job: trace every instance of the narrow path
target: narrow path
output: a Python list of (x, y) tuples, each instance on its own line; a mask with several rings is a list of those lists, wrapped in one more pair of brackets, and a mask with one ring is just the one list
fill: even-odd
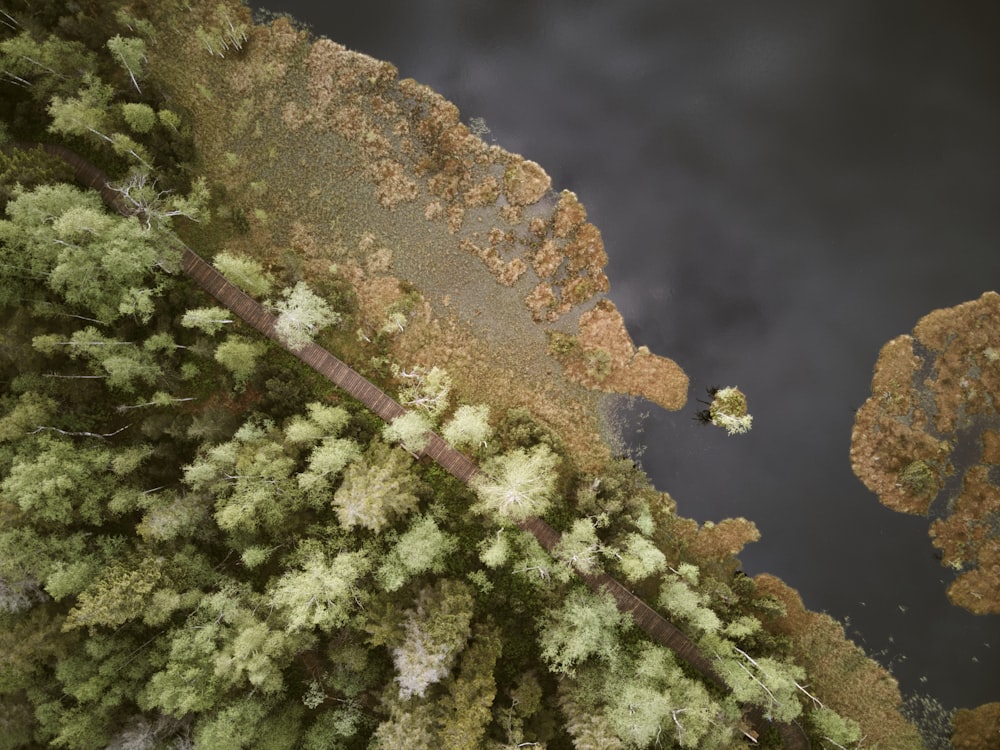
[[(182, 268), (187, 275), (209, 294), (252, 327), (278, 344), (356, 399), (388, 422), (406, 412), (402, 405), (324, 348), (311, 342), (299, 350), (290, 349), (275, 332), (277, 318), (258, 302), (234, 285), (190, 248), (182, 243)], [(576, 572), (593, 592), (609, 591), (620, 611), (629, 613), (638, 627), (656, 642), (669, 648), (683, 661), (704, 678), (726, 691), (725, 683), (715, 670), (711, 661), (683, 632), (608, 574), (584, 574)], [(109, 178), (94, 165), (64, 146), (17, 142), (19, 148), (41, 147), (48, 153), (61, 157), (73, 168), (77, 182), (98, 191), (106, 205), (115, 212), (128, 216), (133, 214), (121, 201), (119, 194), (109, 187)], [(450, 446), (437, 433), (430, 433), (430, 442), (422, 452), (462, 482), (468, 484), (479, 471), (478, 465), (466, 456)], [(539, 518), (530, 518), (517, 525), (523, 530), (531, 533), (549, 553), (560, 541), (560, 533)], [(783, 746), (789, 750), (809, 750), (810, 744), (802, 728), (793, 723), (775, 724), (782, 736)], [(759, 729), (766, 723), (758, 709), (751, 707), (745, 715)]]

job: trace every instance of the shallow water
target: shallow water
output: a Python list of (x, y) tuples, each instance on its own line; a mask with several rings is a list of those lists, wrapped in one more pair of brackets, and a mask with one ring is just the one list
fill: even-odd
[(738, 3), (650, 0), (619, 2), (424, 2), (375, 0), (335, 8), (304, 0), (272, 4), (313, 25), (315, 32), (398, 65), (401, 74), (428, 84), (459, 106), (464, 119), (483, 117), (497, 143), (544, 165), (557, 189), (574, 189), (605, 236), (613, 297), (637, 342), (678, 361), (692, 378), (692, 400), (705, 386), (737, 384), (748, 394), (756, 425), (749, 436), (734, 438), (691, 421), (697, 403), (676, 414), (641, 407), (633, 414), (631, 442), (644, 446), (643, 463), (658, 485), (678, 499), (681, 513), (702, 520), (743, 515), (758, 523), (764, 538), (741, 555), (747, 573), (774, 572), (799, 589), (809, 608), (828, 611), (894, 670), (905, 692), (928, 693), (950, 707), (1000, 700), (1000, 617), (975, 617), (948, 604), (944, 592), (951, 575), (933, 557), (925, 519), (901, 516), (882, 507), (851, 473), (848, 454), (853, 413), (869, 394), (872, 367), (883, 342), (911, 330), (921, 315), (1000, 287), (1000, 46), (1000, 7), (985, 2), (956, 4), (850, 0)]

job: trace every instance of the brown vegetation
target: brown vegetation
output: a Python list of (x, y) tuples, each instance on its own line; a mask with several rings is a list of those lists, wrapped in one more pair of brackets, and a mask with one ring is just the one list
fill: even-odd
[(682, 407), (687, 398), (688, 378), (680, 367), (672, 360), (654, 355), (645, 347), (636, 348), (616, 307), (607, 300), (601, 300), (589, 311), (580, 316), (579, 333), (575, 338), (561, 337), (561, 346), (551, 347), (561, 359), (567, 377), (585, 386), (609, 392), (641, 396), (668, 409), (675, 410)]
[(827, 615), (806, 610), (798, 593), (775, 577), (766, 574), (755, 577), (758, 594), (774, 596), (784, 604), (786, 613), (765, 623), (769, 630), (791, 636), (793, 658), (806, 669), (813, 686), (817, 686), (819, 700), (842, 715), (849, 716), (860, 724), (866, 747), (885, 747), (897, 750), (923, 750), (924, 745), (915, 727), (904, 720), (900, 712), (902, 701), (897, 682), (888, 671), (866, 656), (860, 648), (846, 637), (842, 626)]
[[(1000, 441), (995, 429), (1000, 397), (1000, 295), (989, 291), (976, 300), (930, 313), (919, 321), (912, 336), (898, 336), (883, 347), (875, 368), (871, 395), (856, 415), (850, 458), (855, 472), (886, 506), (907, 513), (927, 514), (949, 475), (962, 471), (961, 491), (949, 499), (949, 517), (934, 520), (930, 532), (934, 545), (942, 551), (942, 563), (962, 573), (947, 591), (952, 602), (976, 613), (1000, 613), (1000, 488), (990, 478), (990, 468), (1000, 462)], [(975, 458), (965, 466), (953, 466), (953, 455), (974, 452)]]
[(974, 709), (962, 709), (957, 712), (953, 720), (954, 733), (952, 739), (954, 750), (994, 750), (1000, 743), (1000, 702), (994, 702), (985, 704)]

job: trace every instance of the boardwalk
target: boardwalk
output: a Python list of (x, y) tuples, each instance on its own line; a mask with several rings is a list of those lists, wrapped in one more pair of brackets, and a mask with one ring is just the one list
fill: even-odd
[[(262, 305), (234, 285), (190, 248), (183, 244), (182, 267), (187, 275), (221, 304), (262, 334), (271, 339), (388, 422), (405, 413), (405, 408), (387, 394), (328, 351), (315, 343), (310, 343), (299, 350), (290, 349), (275, 331), (277, 318)], [(620, 611), (629, 613), (638, 627), (656, 642), (668, 647), (682, 660), (706, 679), (726, 691), (725, 684), (713, 667), (711, 660), (673, 624), (633, 594), (617, 580), (606, 574), (577, 574), (594, 592), (609, 591)], [(97, 190), (109, 208), (124, 215), (133, 214), (122, 202), (118, 193), (109, 187), (109, 180), (98, 168), (65, 147), (46, 144), (17, 143), (20, 148), (42, 147), (49, 153), (63, 158), (74, 170), (76, 179), (80, 184)], [(437, 433), (429, 433), (429, 443), (422, 452), (467, 485), (480, 470), (476, 463), (450, 446)], [(520, 528), (532, 534), (547, 551), (551, 552), (561, 539), (559, 533), (540, 518), (531, 518), (519, 524)], [(804, 731), (796, 724), (778, 724), (784, 747), (790, 750), (808, 750), (810, 745)], [(751, 707), (745, 715), (760, 729), (765, 723), (759, 710)]]

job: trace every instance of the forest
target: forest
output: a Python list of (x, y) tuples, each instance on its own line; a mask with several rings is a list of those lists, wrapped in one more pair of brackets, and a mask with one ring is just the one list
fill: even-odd
[[(0, 14), (0, 312), (0, 748), (550, 748), (922, 748), (920, 733), (903, 715), (896, 681), (852, 643), (832, 618), (805, 610), (796, 593), (773, 576), (744, 576), (736, 555), (759, 534), (745, 518), (700, 524), (676, 515), (676, 504), (610, 443), (572, 432), (552, 415), (561, 407), (516, 400), (511, 389), (476, 386), (475, 367), (492, 367), (490, 345), (448, 330), (426, 300), (429, 290), (383, 273), (388, 264), (362, 225), (354, 256), (310, 242), (289, 188), (261, 175), (262, 165), (307, 158), (287, 150), (304, 134), (268, 135), (273, 122), (301, 120), (308, 94), (362, 126), (331, 135), (351, 174), (327, 187), (345, 213), (358, 202), (361, 217), (399, 216), (414, 189), (386, 158), (366, 172), (353, 161), (386, 135), (371, 112), (407, 105), (424, 152), (408, 151), (424, 178), (443, 190), (461, 169), (440, 155), (427, 96), (363, 56), (340, 57), (328, 92), (292, 85), (300, 68), (311, 65), (309, 36), (286, 19), (258, 19), (234, 2), (50, 2), (11, 2)], [(326, 349), (387, 395), (389, 422), (310, 366), (304, 352)], [(188, 271), (193, 252), (211, 264), (269, 323), (256, 327), (203, 289)], [(535, 347), (555, 361), (577, 358), (597, 381), (617, 366), (558, 330)], [(498, 209), (506, 220), (559, 239), (559, 230), (512, 201)], [(582, 263), (571, 284), (599, 295), (598, 272)], [(458, 477), (433, 457), (458, 450), (472, 470)], [(462, 224), (457, 211), (437, 203), (443, 233)], [(468, 212), (504, 202), (499, 189)], [(565, 423), (583, 422), (567, 401)]]

